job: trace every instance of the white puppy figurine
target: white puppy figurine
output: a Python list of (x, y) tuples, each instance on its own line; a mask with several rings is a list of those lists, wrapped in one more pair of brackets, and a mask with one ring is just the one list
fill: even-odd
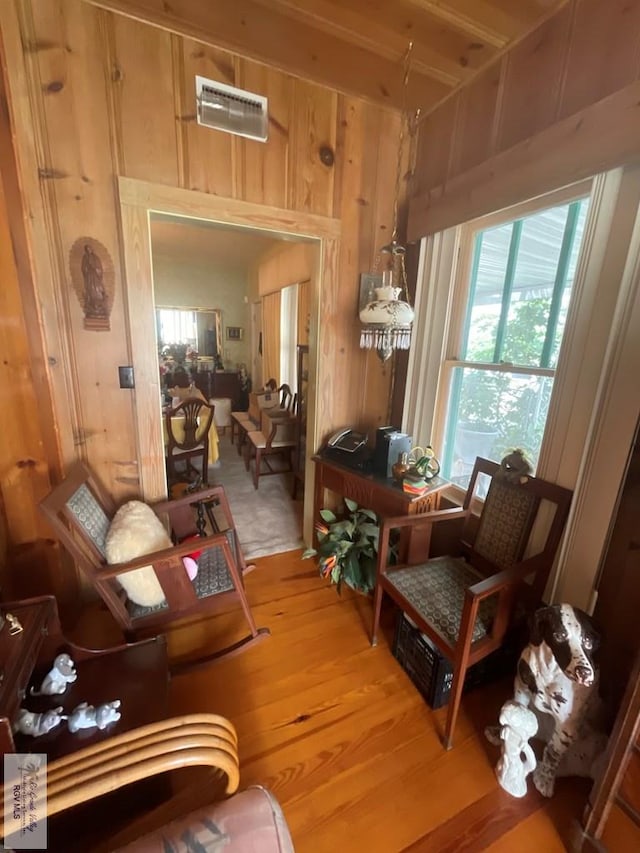
[(500, 715), (500, 739), (502, 743), (502, 753), (495, 770), (500, 786), (514, 797), (524, 797), (527, 792), (526, 776), (536, 768), (536, 760), (534, 752), (528, 742), (536, 733), (538, 729), (538, 724), (536, 716), (533, 712), (510, 699), (503, 705)]
[(35, 696), (46, 696), (59, 695), (65, 692), (69, 684), (74, 682), (77, 678), (74, 662), (68, 654), (62, 653), (55, 658), (53, 666), (49, 673), (45, 677), (38, 692), (31, 689), (30, 695)]
[(20, 733), (36, 737), (42, 736), (58, 726), (62, 720), (67, 718), (62, 713), (64, 709), (60, 706), (42, 713), (31, 712), (24, 708), (20, 708), (13, 723), (13, 729), (14, 733)]
[(70, 732), (74, 733), (81, 729), (84, 729), (96, 727), (100, 730), (105, 729), (110, 723), (118, 721), (121, 717), (119, 710), (121, 704), (120, 700), (114, 700), (95, 707), (85, 702), (78, 705), (68, 717), (68, 728)]

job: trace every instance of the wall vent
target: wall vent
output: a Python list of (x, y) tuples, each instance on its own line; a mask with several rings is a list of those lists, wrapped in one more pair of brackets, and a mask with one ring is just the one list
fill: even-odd
[(249, 92), (201, 77), (196, 75), (197, 122), (201, 125), (260, 141), (266, 141), (268, 134), (268, 121), (267, 98), (257, 94)]

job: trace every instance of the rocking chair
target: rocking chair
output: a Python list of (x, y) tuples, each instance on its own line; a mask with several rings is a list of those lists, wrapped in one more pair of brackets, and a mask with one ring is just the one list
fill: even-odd
[[(257, 628), (245, 593), (243, 576), (251, 567), (246, 566), (223, 486), (218, 486), (152, 505), (152, 509), (170, 530), (174, 546), (115, 565), (108, 565), (106, 558), (106, 539), (116, 507), (110, 496), (104, 492), (83, 462), (76, 462), (63, 481), (40, 504), (59, 540), (94, 586), (128, 639), (136, 639), (162, 630), (173, 622), (186, 617), (203, 616), (217, 609), (229, 595), (239, 599), (251, 633), (241, 640), (186, 667), (201, 665), (238, 651), (269, 634), (269, 628)], [(118, 579), (128, 573), (142, 568), (155, 574), (165, 599), (156, 606), (145, 606), (135, 603), (128, 597)], [(190, 581), (182, 559), (195, 551), (200, 551), (197, 576)]]

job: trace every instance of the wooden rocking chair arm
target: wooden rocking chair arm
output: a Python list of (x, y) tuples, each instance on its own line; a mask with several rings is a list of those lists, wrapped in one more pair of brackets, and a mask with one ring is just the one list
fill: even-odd
[(189, 506), (221, 495), (221, 488), (217, 486), (186, 494), (177, 499), (169, 499), (150, 505), (156, 514), (167, 513), (171, 514), (172, 509)]
[(192, 539), (162, 550), (143, 555), (125, 563), (115, 564), (106, 564), (101, 567), (98, 573), (101, 578), (115, 577), (120, 574), (159, 563), (170, 561), (174, 562), (196, 551), (202, 551), (227, 541), (225, 533), (219, 533), (204, 537)]

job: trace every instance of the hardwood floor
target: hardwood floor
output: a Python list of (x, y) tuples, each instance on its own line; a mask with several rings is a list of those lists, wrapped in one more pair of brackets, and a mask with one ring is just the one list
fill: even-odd
[[(260, 783), (273, 791), (284, 809), (298, 853), (322, 853), (326, 851), (480, 851), (562, 851), (572, 820), (579, 816), (588, 791), (586, 780), (561, 779), (554, 800), (546, 801), (532, 788), (523, 800), (514, 799), (499, 789), (493, 770), (499, 751), (484, 740), (483, 726), (496, 721), (499, 708), (512, 690), (509, 682), (470, 692), (465, 700), (453, 751), (444, 752), (438, 734), (446, 709), (432, 712), (390, 653), (391, 625), (375, 650), (369, 644), (370, 601), (347, 591), (340, 597), (318, 577), (314, 562), (300, 560), (298, 552), (259, 559), (256, 571), (247, 576), (247, 591), (259, 625), (269, 625), (273, 636), (239, 656), (172, 681), (172, 711), (212, 711), (229, 717), (238, 729), (241, 763), (241, 787)], [(180, 656), (192, 647), (225, 641), (246, 629), (236, 609), (214, 621), (174, 632), (169, 640), (173, 655)]]
[[(585, 779), (561, 779), (553, 800), (542, 799), (529, 781), (529, 794), (520, 800), (508, 796), (497, 784), (493, 770), (499, 752), (482, 737), (485, 724), (495, 723), (501, 703), (511, 694), (511, 682), (476, 689), (465, 696), (453, 750), (445, 752), (438, 738), (447, 708), (432, 713), (390, 652), (391, 624), (375, 650), (369, 644), (370, 601), (347, 590), (341, 597), (320, 579), (313, 561), (301, 561), (299, 551), (257, 559), (257, 569), (246, 577), (247, 591), (258, 625), (269, 625), (273, 636), (237, 656), (171, 680), (171, 710), (175, 713), (206, 711), (222, 714), (234, 722), (239, 736), (241, 788), (258, 783), (272, 790), (282, 805), (298, 853), (361, 853), (491, 851), (495, 853), (562, 852), (590, 788)], [(174, 660), (200, 649), (222, 646), (247, 632), (240, 610), (235, 607), (215, 618), (171, 631), (168, 640)], [(211, 796), (203, 779), (202, 800)]]

